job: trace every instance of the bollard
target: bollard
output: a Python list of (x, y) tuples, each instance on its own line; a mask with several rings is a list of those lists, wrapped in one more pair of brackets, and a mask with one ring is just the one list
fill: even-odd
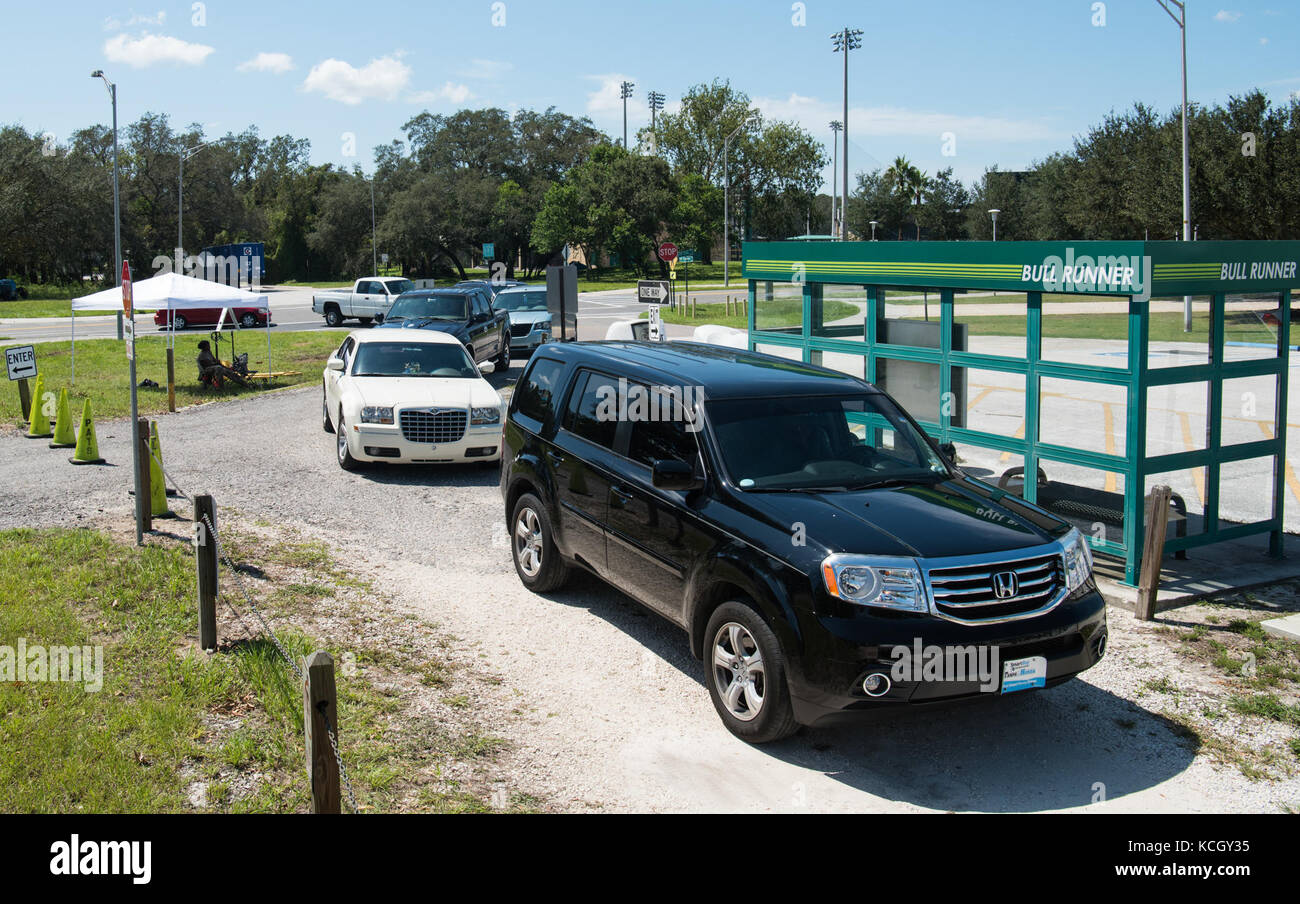
[(142, 531), (153, 531), (149, 489), (151, 480), (150, 463), (150, 423), (147, 419), (139, 418), (136, 425), (136, 442), (141, 446), (138, 458), (138, 485), (143, 489), (136, 496), (135, 502), (137, 509), (137, 523), (141, 524)]
[(20, 400), (21, 416), (24, 423), (30, 423), (29, 416), (31, 409), (31, 391), (29, 385), (28, 379), (22, 378), (17, 381)]
[(204, 650), (215, 650), (218, 645), (216, 618), (216, 602), (218, 594), (218, 561), (216, 537), (211, 535), (216, 529), (215, 499), (209, 494), (201, 494), (194, 497), (194, 523), (197, 571), (197, 586), (200, 648)]
[(1135, 613), (1138, 619), (1148, 621), (1154, 617), (1159, 589), (1171, 494), (1171, 488), (1165, 484), (1153, 488), (1147, 498), (1144, 523), (1145, 533)]
[(339, 739), (336, 690), (333, 659), (326, 651), (317, 651), (304, 659), (304, 678), (303, 695), (306, 759), (309, 776), (313, 813), (341, 814), (341, 797), (340, 776), (334, 750), (327, 732), (327, 724), (334, 727), (335, 741)]

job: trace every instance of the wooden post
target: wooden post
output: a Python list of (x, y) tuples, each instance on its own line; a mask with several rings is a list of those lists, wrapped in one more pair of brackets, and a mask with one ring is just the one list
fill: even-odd
[(17, 381), (20, 399), (21, 417), (25, 423), (29, 423), (29, 418), (31, 411), (31, 396), (29, 382), (25, 377)]
[(216, 538), (210, 534), (216, 530), (216, 515), (214, 499), (210, 494), (201, 494), (194, 497), (194, 514), (197, 572), (197, 588), (199, 623), (199, 637), (200, 649), (215, 650), (218, 644), (216, 621), (216, 601), (218, 593), (218, 563)]
[(317, 651), (304, 659), (305, 677), (303, 691), (306, 760), (309, 776), (313, 813), (339, 814), (341, 810), (341, 795), (340, 778), (334, 751), (327, 733), (327, 724), (334, 726), (336, 741), (339, 737), (338, 728), (336, 690), (333, 659), (326, 651)]
[(166, 364), (168, 391), (168, 400), (169, 412), (176, 412), (175, 391), (174, 348), (169, 344), (166, 350)]
[(137, 508), (137, 520), (142, 526), (142, 531), (152, 531), (151, 493), (150, 495), (151, 477), (150, 420), (138, 417), (136, 426), (137, 430), (137, 441), (140, 445), (139, 466), (139, 482), (140, 490), (135, 501)]
[(1165, 484), (1153, 488), (1146, 501), (1144, 526), (1145, 530), (1137, 601), (1135, 607), (1135, 613), (1138, 619), (1148, 621), (1153, 619), (1156, 609), (1156, 603), (1159, 589), (1171, 494), (1171, 488)]

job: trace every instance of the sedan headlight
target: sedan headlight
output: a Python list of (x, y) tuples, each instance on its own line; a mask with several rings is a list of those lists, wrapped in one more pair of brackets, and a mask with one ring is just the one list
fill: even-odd
[(1063, 561), (1067, 592), (1073, 592), (1083, 585), (1091, 577), (1093, 565), (1091, 550), (1086, 540), (1077, 528), (1073, 528), (1060, 542), (1063, 550)]
[(471, 409), (471, 426), (492, 426), (500, 423), (501, 413), (499, 407), (477, 407)]
[(391, 425), (394, 424), (393, 407), (363, 407), (361, 415), (361, 419), (362, 423)]
[(913, 559), (838, 554), (829, 556), (822, 563), (823, 578), (827, 590), (832, 596), (857, 605), (887, 608), (901, 611), (921, 613), (928, 611), (924, 586), (918, 566)]

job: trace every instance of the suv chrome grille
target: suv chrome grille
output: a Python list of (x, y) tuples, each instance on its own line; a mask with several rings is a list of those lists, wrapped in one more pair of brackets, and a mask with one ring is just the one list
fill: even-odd
[(463, 437), (467, 426), (468, 412), (463, 409), (417, 409), (413, 410), (401, 410), (399, 416), (402, 435), (409, 442), (428, 445), (438, 445), (459, 442)]
[(1064, 586), (1060, 553), (1049, 553), (1030, 557), (999, 561), (989, 561), (929, 569), (927, 576), (936, 613), (960, 621), (977, 621), (1012, 617), (1033, 612), (1050, 605), (1058, 598)]
[(512, 336), (520, 338), (528, 336), (536, 325), (532, 323), (511, 323), (510, 330)]

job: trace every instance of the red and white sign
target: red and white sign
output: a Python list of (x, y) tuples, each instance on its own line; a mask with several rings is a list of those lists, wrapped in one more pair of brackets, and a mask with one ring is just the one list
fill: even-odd
[(124, 260), (122, 265), (121, 278), (123, 307), (124, 313), (128, 318), (132, 317), (132, 290), (130, 270), (128, 262)]
[(661, 261), (667, 262), (676, 260), (678, 253), (678, 248), (674, 243), (668, 242), (663, 242), (658, 249), (658, 256)]

